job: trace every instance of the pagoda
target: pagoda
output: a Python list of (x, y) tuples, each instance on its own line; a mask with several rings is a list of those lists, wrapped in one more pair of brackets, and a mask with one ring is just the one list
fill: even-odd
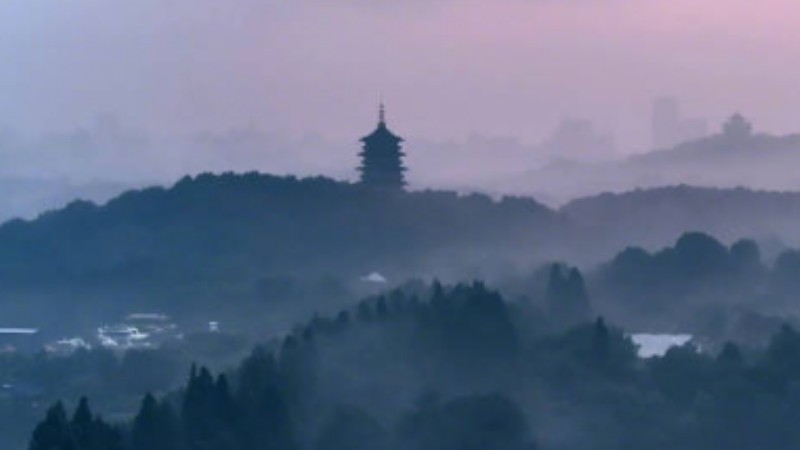
[(386, 124), (384, 104), (380, 104), (379, 121), (377, 128), (370, 134), (362, 138), (363, 148), (359, 155), (361, 159), (361, 164), (358, 169), (360, 173), (360, 180), (361, 184), (369, 187), (385, 189), (403, 189), (406, 184), (404, 173), (407, 169), (403, 164), (404, 154), (401, 147), (403, 139), (389, 130)]

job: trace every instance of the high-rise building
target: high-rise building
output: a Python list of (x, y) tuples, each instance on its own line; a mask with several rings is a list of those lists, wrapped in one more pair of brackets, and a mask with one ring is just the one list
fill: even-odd
[(681, 116), (680, 107), (677, 99), (670, 97), (663, 97), (655, 100), (652, 112), (652, 144), (654, 149), (660, 149), (671, 148), (683, 142), (702, 138), (707, 135), (707, 125), (705, 120), (694, 118), (684, 118)]
[(672, 98), (664, 97), (655, 100), (652, 111), (652, 143), (654, 148), (666, 148), (674, 146), (679, 126), (679, 107), (676, 99)]

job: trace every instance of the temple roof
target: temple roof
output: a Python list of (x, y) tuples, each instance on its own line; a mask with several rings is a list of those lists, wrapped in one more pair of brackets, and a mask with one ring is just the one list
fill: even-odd
[(396, 143), (402, 142), (404, 139), (398, 136), (388, 129), (385, 118), (385, 108), (383, 104), (380, 104), (379, 121), (377, 128), (371, 133), (359, 140), (362, 142), (369, 142), (392, 141)]
[(404, 139), (398, 136), (388, 129), (388, 128), (384, 122), (380, 122), (377, 128), (373, 132), (366, 136), (360, 139), (361, 142), (380, 141), (389, 140), (397, 142), (402, 142)]

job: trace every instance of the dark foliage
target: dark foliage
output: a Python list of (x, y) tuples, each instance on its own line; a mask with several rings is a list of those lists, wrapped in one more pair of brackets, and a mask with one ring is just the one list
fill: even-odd
[(682, 235), (674, 245), (652, 253), (637, 247), (630, 247), (616, 255), (612, 260), (590, 274), (589, 282), (593, 306), (619, 323), (635, 326), (637, 330), (669, 330), (680, 329), (700, 335), (717, 342), (732, 339), (753, 344), (764, 343), (783, 321), (790, 320), (787, 316), (776, 315), (776, 311), (790, 312), (800, 284), (800, 265), (794, 251), (786, 251), (778, 256), (774, 265), (763, 261), (759, 247), (753, 240), (740, 240), (728, 247), (706, 234), (693, 232)]
[(517, 321), (499, 295), (478, 284), (448, 288), (435, 284), (423, 300), (401, 292), (363, 302), (353, 320), (350, 311), (329, 317), (317, 316), (281, 341), (256, 350), (234, 371), (214, 376), (205, 368), (193, 368), (185, 389), (160, 399), (146, 395), (136, 416), (127, 427), (115, 428), (94, 417), (83, 400), (70, 420), (60, 403), (52, 408), (34, 432), (30, 448), (52, 450), (97, 448), (143, 450), (377, 449), (448, 450), (530, 449), (609, 450), (623, 448), (650, 449), (795, 449), (800, 443), (796, 422), (800, 419), (800, 333), (788, 326), (781, 329), (764, 349), (747, 349), (728, 343), (715, 355), (689, 346), (674, 348), (661, 357), (642, 361), (623, 332), (600, 319), (557, 333), (519, 333), (521, 327), (542, 325)]
[(169, 188), (152, 188), (128, 192), (101, 206), (79, 201), (30, 221), (15, 220), (0, 226), (0, 315), (11, 311), (18, 320), (38, 324), (56, 334), (71, 335), (134, 310), (158, 310), (192, 325), (212, 318), (240, 329), (255, 330), (264, 324), (254, 320), (268, 314), (295, 315), (291, 322), (298, 321), (323, 300), (339, 309), (354, 296), (354, 286), (362, 276), (377, 270), (394, 280), (446, 270), (451, 274), (485, 266), (512, 250), (528, 249), (532, 258), (545, 258), (553, 236), (565, 228), (558, 214), (531, 199), (505, 198), (498, 200), (479, 194), (461, 196), (453, 192), (387, 190), (317, 178), (277, 177), (255, 173), (237, 174), (187, 176)]

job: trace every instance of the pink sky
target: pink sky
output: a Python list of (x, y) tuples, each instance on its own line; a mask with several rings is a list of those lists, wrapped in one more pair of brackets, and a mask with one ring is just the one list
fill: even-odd
[(512, 135), (533, 143), (542, 140), (562, 117), (584, 117), (615, 133), (626, 151), (641, 150), (648, 140), (649, 105), (655, 96), (674, 95), (681, 98), (686, 113), (718, 120), (737, 109), (749, 115), (760, 128), (778, 132), (800, 131), (800, 4), (795, 0), (584, 0), (298, 0), (146, 0), (124, 1), (4, 0), (0, 6), (0, 125), (44, 130), (82, 125), (97, 113), (112, 112), (133, 126), (164, 133), (226, 128), (252, 122), (263, 128), (296, 134), (317, 133), (341, 139), (359, 135), (374, 122), (375, 104), (382, 94), (389, 105), (390, 118), (404, 134), (434, 139), (461, 138), (473, 133)]

